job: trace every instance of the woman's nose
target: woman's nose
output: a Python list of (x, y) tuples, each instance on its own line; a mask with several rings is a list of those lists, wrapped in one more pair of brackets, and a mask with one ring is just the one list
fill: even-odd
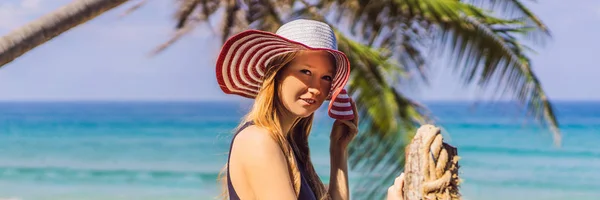
[(318, 88), (310, 87), (309, 87), (308, 91), (314, 95), (315, 96), (317, 96), (321, 94), (320, 90)]
[(309, 87), (309, 92), (314, 94), (316, 96), (321, 94), (320, 90), (321, 86), (321, 84), (320, 79), (314, 78), (312, 79), (311, 79)]

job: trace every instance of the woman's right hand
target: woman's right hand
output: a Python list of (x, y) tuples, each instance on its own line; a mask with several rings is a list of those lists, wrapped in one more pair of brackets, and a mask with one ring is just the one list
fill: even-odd
[(403, 173), (395, 179), (394, 184), (388, 188), (387, 200), (403, 200), (404, 173)]

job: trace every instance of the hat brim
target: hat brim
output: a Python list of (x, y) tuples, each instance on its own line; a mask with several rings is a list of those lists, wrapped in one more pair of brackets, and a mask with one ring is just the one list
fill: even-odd
[[(259, 91), (270, 59), (278, 55), (301, 50), (322, 50), (327, 51), (332, 54), (336, 61), (336, 73), (333, 78), (332, 86), (329, 94), (327, 100), (334, 100), (348, 81), (350, 73), (350, 64), (346, 55), (342, 52), (334, 49), (324, 48), (313, 48), (298, 42), (294, 41), (288, 39), (272, 33), (258, 30), (247, 30), (231, 37), (224, 43), (219, 54), (216, 65), (216, 75), (218, 83), (223, 92), (227, 94), (234, 94), (249, 98), (255, 98)], [(331, 109), (332, 103), (329, 106)]]

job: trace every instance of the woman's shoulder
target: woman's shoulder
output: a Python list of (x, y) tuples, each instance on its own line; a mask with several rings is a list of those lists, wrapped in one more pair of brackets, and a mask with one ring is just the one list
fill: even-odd
[(271, 135), (271, 133), (267, 129), (254, 125), (250, 125), (239, 132), (235, 139), (232, 149), (232, 154), (236, 154), (238, 153), (242, 155), (241, 158), (252, 158), (248, 160), (252, 162), (259, 161), (263, 161), (268, 162), (279, 157), (275, 155), (282, 155), (279, 158), (284, 158), (280, 148), (278, 144)]
[(230, 175), (232, 183), (240, 195), (249, 195), (253, 197), (265, 199), (296, 199), (294, 191), (287, 166), (286, 158), (275, 139), (270, 136), (271, 134), (268, 130), (253, 125), (247, 127), (239, 132), (234, 141), (232, 151), (230, 162)]
[(276, 141), (271, 137), (270, 131), (264, 128), (254, 125), (249, 125), (238, 133), (236, 137), (234, 142), (234, 146), (237, 146), (241, 148), (248, 147), (254, 148), (258, 146), (265, 146), (269, 147), (273, 145), (273, 144), (277, 145)]

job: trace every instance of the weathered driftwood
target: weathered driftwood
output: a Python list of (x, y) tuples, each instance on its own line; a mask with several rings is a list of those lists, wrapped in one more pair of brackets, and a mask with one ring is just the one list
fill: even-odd
[(440, 129), (432, 125), (423, 125), (418, 130), (411, 143), (406, 148), (406, 157), (404, 187), (404, 200), (429, 200), (436, 199), (451, 200), (460, 199), (460, 195), (458, 189), (459, 182), (458, 171), (459, 166), (458, 163), (457, 149), (443, 142), (443, 138), (440, 133)]

